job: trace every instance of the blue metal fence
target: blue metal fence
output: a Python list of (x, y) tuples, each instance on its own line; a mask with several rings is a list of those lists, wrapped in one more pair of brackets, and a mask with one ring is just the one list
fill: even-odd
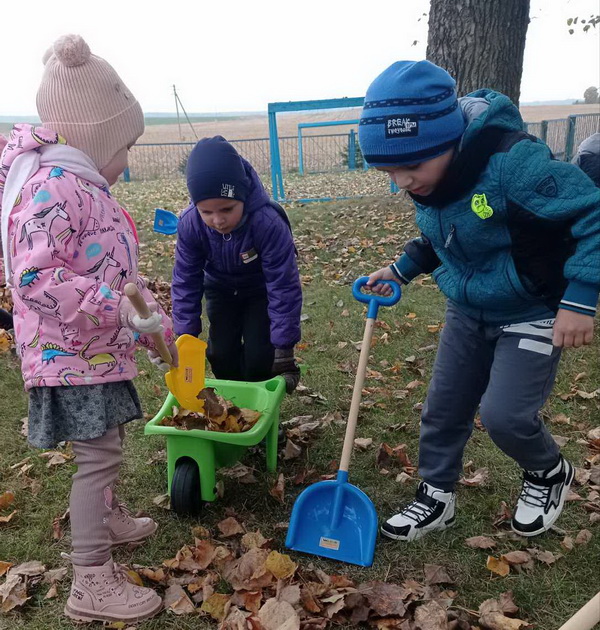
[[(360, 155), (355, 130), (351, 129), (348, 133), (313, 135), (304, 135), (280, 137), (275, 144), (271, 138), (244, 139), (231, 141), (242, 156), (252, 164), (264, 181), (268, 182), (272, 169), (271, 154), (274, 146), (278, 152), (281, 176), (298, 178), (298, 174), (329, 173), (351, 171), (357, 168), (356, 157)], [(129, 160), (130, 166), (124, 180), (169, 179), (183, 177), (188, 156), (195, 143), (135, 144), (130, 153)], [(581, 114), (562, 119), (548, 120), (525, 124), (526, 131), (538, 137), (547, 143), (557, 159), (569, 161), (583, 139), (600, 130), (600, 114)], [(295, 179), (294, 188), (298, 190), (298, 183)], [(280, 185), (283, 190), (283, 178)], [(279, 195), (280, 200), (285, 196)]]

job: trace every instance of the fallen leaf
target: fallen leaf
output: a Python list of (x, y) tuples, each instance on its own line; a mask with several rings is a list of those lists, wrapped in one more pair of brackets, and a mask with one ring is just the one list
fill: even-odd
[(220, 530), (223, 536), (228, 537), (234, 536), (239, 534), (243, 534), (245, 531), (243, 527), (236, 519), (232, 517), (228, 517), (217, 524), (218, 529)]
[(9, 573), (4, 583), (0, 587), (0, 611), (5, 613), (23, 605), (28, 599), (26, 591), (26, 587), (24, 582), (22, 576), (13, 573)]
[(44, 598), (45, 600), (50, 599), (52, 599), (58, 596), (58, 592), (56, 583), (53, 583), (50, 587)]
[(524, 551), (512, 551), (501, 555), (501, 559), (508, 563), (510, 566), (526, 564), (531, 562), (531, 556), (528, 552)]
[(291, 604), (285, 601), (280, 601), (275, 598), (269, 598), (261, 608), (258, 614), (258, 618), (265, 630), (299, 630), (300, 626), (300, 619), (296, 611)]
[(570, 438), (553, 434), (552, 437), (555, 442), (558, 446), (562, 448), (563, 447), (570, 441)]
[(138, 586), (143, 587), (143, 582), (140, 576), (135, 570), (131, 569), (126, 569), (125, 572), (127, 579), (129, 582)]
[(10, 569), (10, 573), (13, 574), (27, 576), (37, 576), (42, 574), (46, 572), (46, 568), (41, 562), (37, 561), (30, 561), (21, 564)]
[(572, 537), (568, 536), (565, 536), (561, 543), (560, 543), (563, 548), (568, 551), (572, 550), (574, 546), (574, 542)]
[(563, 413), (556, 414), (558, 415), (552, 417), (550, 421), (553, 423), (558, 424), (562, 424), (569, 425), (571, 422), (569, 417), (568, 417)]
[(173, 584), (167, 588), (163, 598), (163, 607), (178, 615), (189, 614), (195, 612), (195, 606), (181, 586), (177, 584)]
[(255, 532), (248, 532), (242, 536), (241, 543), (243, 548), (247, 550), (254, 548), (262, 548), (271, 541), (265, 538), (259, 530)]
[(252, 548), (235, 561), (228, 563), (223, 575), (235, 590), (243, 590), (252, 591), (261, 589), (273, 583), (274, 578), (272, 573), (266, 569), (266, 561), (269, 554), (268, 550), (257, 548)]
[(271, 551), (266, 560), (265, 567), (278, 579), (283, 579), (291, 577), (295, 572), (297, 568), (297, 564), (293, 562), (289, 556), (285, 554), (282, 554), (276, 551)]
[(300, 593), (300, 584), (291, 584), (284, 587), (279, 594), (278, 598), (289, 603), (294, 606), (300, 603), (301, 594)]
[(354, 441), (354, 446), (359, 450), (365, 451), (366, 450), (373, 444), (373, 439), (371, 438), (356, 438)]
[(492, 612), (479, 617), (479, 623), (485, 628), (491, 630), (518, 630), (529, 625), (528, 623), (519, 619), (507, 617), (500, 612)]
[(592, 532), (586, 529), (581, 529), (576, 536), (574, 542), (579, 545), (587, 545), (590, 541), (592, 537)]
[(562, 554), (555, 554), (549, 551), (530, 548), (528, 550), (535, 559), (548, 565), (552, 564), (562, 557)]
[(298, 458), (302, 452), (302, 448), (288, 438), (286, 444), (284, 451), (284, 460), (289, 460)]
[(476, 537), (466, 538), (465, 543), (468, 547), (482, 549), (488, 549), (496, 547), (498, 543), (491, 538), (484, 536), (474, 536)]
[(159, 495), (153, 498), (153, 503), (159, 507), (165, 509), (170, 510), (170, 498), (168, 494), (162, 494), (164, 495)]
[(500, 558), (497, 558), (493, 556), (488, 556), (486, 564), (486, 567), (492, 572), (503, 577), (509, 574), (510, 570), (510, 565), (506, 562)]
[(432, 600), (417, 608), (416, 607), (414, 620), (415, 622), (415, 628), (418, 630), (445, 630), (448, 628), (447, 619), (447, 614), (446, 609), (441, 606), (436, 600)]
[(8, 562), (0, 561), (0, 577), (4, 575), (13, 565), (13, 563)]
[(439, 584), (451, 584), (455, 581), (451, 579), (447, 573), (445, 568), (441, 566), (437, 565), (425, 564), (424, 568), (425, 580), (426, 584), (430, 585)]
[(473, 474), (467, 477), (461, 477), (459, 483), (468, 487), (477, 487), (483, 485), (487, 480), (489, 475), (489, 471), (486, 467), (475, 470)]
[(18, 511), (19, 510), (15, 510), (9, 514), (5, 516), (0, 516), (0, 524), (4, 524), (10, 522), (15, 515)]
[(276, 499), (283, 504), (284, 500), (284, 488), (285, 482), (283, 472), (278, 477), (277, 481), (273, 487), (269, 491), (270, 495)]
[(221, 474), (227, 477), (235, 479), (244, 484), (256, 483), (258, 481), (253, 473), (253, 469), (238, 462), (234, 467), (226, 468), (220, 470)]
[(11, 505), (14, 501), (15, 497), (14, 493), (11, 491), (4, 491), (0, 496), (0, 510), (4, 509)]
[(74, 457), (59, 451), (47, 451), (40, 454), (38, 457), (48, 459), (47, 465), (48, 469), (49, 467), (61, 465), (72, 459)]
[(227, 604), (231, 598), (229, 595), (218, 593), (214, 593), (204, 601), (201, 606), (202, 611), (207, 613), (217, 621), (222, 621), (225, 617), (225, 609)]
[(382, 616), (392, 616), (396, 615), (401, 616), (405, 615), (406, 608), (403, 600), (407, 598), (410, 594), (407, 590), (402, 587), (395, 584), (378, 581), (373, 581), (358, 585), (358, 592), (366, 598), (370, 606), (377, 615)]
[(210, 538), (211, 535), (209, 530), (206, 528), (202, 526), (194, 526), (191, 530), (192, 535), (196, 538), (201, 539), (206, 538)]

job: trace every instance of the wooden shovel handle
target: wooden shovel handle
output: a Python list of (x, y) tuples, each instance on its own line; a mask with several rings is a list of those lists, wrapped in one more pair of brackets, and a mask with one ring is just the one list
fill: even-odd
[(365, 378), (375, 320), (374, 318), (367, 318), (365, 328), (353, 392), (352, 400), (348, 418), (344, 442), (342, 454), (339, 467), (339, 470), (347, 472), (353, 447), (355, 434), (362, 395), (362, 390)]
[[(140, 316), (145, 319), (149, 318), (152, 314), (144, 298), (140, 292), (136, 284), (132, 283), (127, 283), (124, 288), (124, 292)], [(162, 334), (159, 332), (157, 333), (151, 333), (151, 336), (161, 357), (167, 364), (172, 365), (173, 363), (173, 359)]]
[(596, 624), (600, 622), (600, 592), (599, 592), (568, 620), (561, 626), (559, 630), (590, 630), (595, 627)]

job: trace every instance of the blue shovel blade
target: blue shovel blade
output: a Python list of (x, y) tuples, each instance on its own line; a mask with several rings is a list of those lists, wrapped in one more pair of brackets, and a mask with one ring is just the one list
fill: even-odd
[(364, 492), (347, 482), (339, 479), (340, 472), (337, 480), (319, 482), (305, 489), (298, 497), (293, 508), (285, 545), (290, 549), (349, 563), (369, 567), (373, 562), (378, 525), (377, 514), (374, 505)]
[(160, 233), (168, 235), (172, 235), (177, 233), (178, 218), (177, 215), (169, 211), (158, 208), (155, 211), (154, 223), (153, 227), (154, 231)]

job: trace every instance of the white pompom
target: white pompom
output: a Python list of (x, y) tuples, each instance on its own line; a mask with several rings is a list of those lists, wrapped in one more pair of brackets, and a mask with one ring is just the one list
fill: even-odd
[(69, 67), (81, 65), (87, 62), (91, 56), (91, 52), (89, 46), (81, 36), (71, 34), (60, 37), (53, 45), (53, 53), (62, 64)]

